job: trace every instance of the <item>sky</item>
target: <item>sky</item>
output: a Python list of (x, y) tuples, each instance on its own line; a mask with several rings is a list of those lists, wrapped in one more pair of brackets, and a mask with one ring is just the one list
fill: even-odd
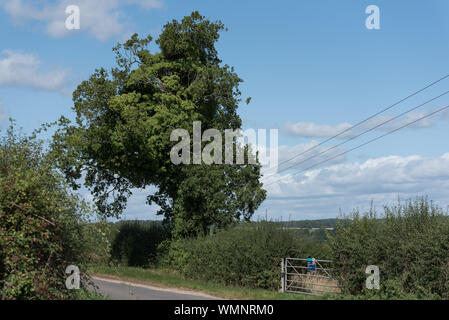
[[(6, 128), (10, 116), (28, 132), (63, 115), (73, 120), (71, 92), (98, 67), (111, 68), (115, 59), (111, 48), (135, 32), (157, 38), (164, 24), (173, 19), (180, 19), (196, 10), (211, 20), (221, 20), (229, 30), (220, 37), (217, 47), (221, 60), (234, 68), (244, 82), (241, 86), (242, 98), (252, 97), (250, 105), (242, 103), (239, 109), (244, 129), (279, 129), (279, 163), (304, 153), (285, 164), (276, 172), (264, 167), (264, 181), (267, 191), (267, 198), (254, 215), (254, 219), (267, 217), (276, 220), (289, 220), (331, 218), (355, 209), (366, 210), (372, 202), (381, 211), (382, 205), (395, 205), (397, 201), (426, 195), (445, 209), (449, 203), (449, 114), (446, 110), (342, 156), (338, 155), (374, 138), (418, 119), (449, 104), (449, 93), (420, 107), (419, 105), (449, 90), (449, 77), (343, 135), (322, 145), (318, 144), (402, 99), (431, 83), (449, 74), (449, 2), (445, 0), (411, 1), (356, 0), (352, 1), (311, 0), (278, 1), (144, 0), (82, 0), (38, 1), (0, 0), (0, 128)], [(146, 195), (155, 190), (151, 186), (145, 190), (136, 190), (123, 215), (123, 219), (161, 219), (154, 214), (158, 209), (145, 204)], [(66, 9), (70, 4), (80, 7), (80, 30), (65, 29)], [(379, 29), (368, 29), (365, 22), (370, 15), (364, 11), (370, 4), (379, 7)], [(387, 124), (342, 145), (338, 144), (388, 120)], [(417, 108), (394, 121), (394, 117), (416, 107)], [(154, 43), (149, 46), (153, 52), (159, 50)], [(334, 157), (330, 161), (310, 167)]]

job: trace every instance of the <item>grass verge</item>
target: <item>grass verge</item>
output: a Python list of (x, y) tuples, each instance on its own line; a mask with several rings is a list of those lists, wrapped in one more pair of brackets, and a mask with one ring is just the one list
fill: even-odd
[(92, 290), (84, 289), (79, 289), (81, 290), (77, 290), (77, 293), (75, 298), (74, 296), (74, 300), (110, 300), (109, 298), (105, 297), (99, 293), (96, 292)]
[(238, 287), (226, 286), (214, 283), (197, 280), (188, 279), (184, 278), (175, 272), (170, 270), (160, 269), (145, 269), (141, 268), (120, 266), (116, 267), (106, 266), (91, 266), (89, 270), (92, 275), (96, 275), (101, 277), (117, 279), (167, 288), (168, 287), (198, 291), (202, 292), (206, 294), (226, 299), (249, 300), (314, 300), (326, 298), (324, 297), (296, 294), (282, 293), (261, 289), (253, 289), (242, 287)]

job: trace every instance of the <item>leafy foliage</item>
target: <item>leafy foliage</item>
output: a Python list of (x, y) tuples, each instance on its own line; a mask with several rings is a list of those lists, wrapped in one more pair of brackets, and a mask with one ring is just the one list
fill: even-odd
[(118, 227), (118, 232), (112, 244), (111, 258), (115, 261), (128, 266), (135, 266), (146, 267), (156, 265), (158, 256), (157, 248), (161, 242), (169, 238), (169, 232), (164, 224), (153, 221), (148, 222), (134, 221), (124, 221)]
[(173, 267), (186, 277), (196, 279), (201, 279), (229, 285), (244, 286), (258, 288), (279, 289), (280, 263), (282, 258), (289, 256), (299, 256), (303, 257), (312, 256), (319, 257), (326, 253), (323, 244), (309, 242), (294, 232), (280, 228), (274, 223), (266, 222), (244, 224), (225, 230), (218, 231), (216, 234), (177, 241), (172, 243), (168, 254), (166, 258), (165, 263)]
[(193, 237), (199, 234), (206, 235), (210, 227), (221, 229), (241, 219), (248, 221), (258, 206), (265, 198), (265, 191), (260, 188), (260, 184), (257, 178), (259, 174), (259, 167), (250, 165), (239, 167), (227, 165), (203, 165), (186, 168), (189, 172), (179, 186), (173, 209), (173, 235), (180, 237)]
[(62, 176), (53, 168), (53, 159), (51, 154), (44, 151), (41, 143), (35, 136), (27, 137), (19, 135), (12, 125), (0, 140), (0, 252), (1, 259), (0, 276), (0, 299), (64, 299), (74, 297), (78, 294), (65, 288), (65, 268), (69, 265), (76, 265), (82, 270), (85, 263), (89, 258), (86, 252), (82, 225), (88, 215), (88, 207), (75, 195), (68, 192)]
[[(449, 220), (442, 210), (424, 198), (391, 207), (384, 207), (384, 216), (378, 217), (374, 209), (362, 216), (357, 211), (337, 224), (337, 231), (335, 235), (330, 237), (330, 244), (336, 264), (335, 271), (346, 293), (382, 297), (386, 298), (414, 296), (419, 298), (432, 297), (441, 297), (447, 299), (449, 294)], [(364, 289), (366, 277), (365, 268), (369, 265), (376, 265), (380, 268), (381, 290), (374, 293)]]
[(103, 220), (98, 221), (91, 221), (82, 223), (82, 227), (83, 241), (85, 249), (85, 253), (89, 256), (89, 265), (108, 265), (111, 261), (111, 257), (112, 243), (118, 232), (118, 228), (112, 223), (107, 222)]
[(82, 82), (75, 91), (73, 96), (76, 125), (71, 124), (67, 119), (61, 118), (60, 127), (54, 138), (53, 148), (61, 154), (58, 165), (74, 187), (78, 187), (77, 180), (85, 173), (85, 185), (90, 188), (100, 211), (110, 216), (118, 216), (125, 207), (132, 188), (143, 188), (149, 185), (155, 185), (159, 191), (147, 197), (149, 204), (157, 204), (168, 222), (174, 226), (175, 238), (195, 235), (205, 231), (210, 224), (223, 225), (241, 219), (248, 219), (266, 197), (260, 181), (260, 165), (194, 165), (184, 166), (174, 165), (170, 160), (170, 151), (174, 143), (169, 140), (173, 129), (184, 128), (192, 135), (192, 122), (200, 120), (204, 129), (214, 128), (223, 133), (226, 129), (239, 129), (242, 121), (236, 112), (241, 94), (238, 87), (241, 81), (233, 69), (221, 63), (215, 45), (220, 33), (224, 28), (221, 22), (211, 22), (196, 12), (184, 17), (181, 22), (174, 20), (164, 26), (162, 33), (156, 42), (161, 52), (151, 53), (146, 47), (153, 38), (149, 36), (140, 40), (135, 34), (126, 42), (115, 47), (117, 65), (109, 72), (102, 68), (97, 70), (88, 80)]

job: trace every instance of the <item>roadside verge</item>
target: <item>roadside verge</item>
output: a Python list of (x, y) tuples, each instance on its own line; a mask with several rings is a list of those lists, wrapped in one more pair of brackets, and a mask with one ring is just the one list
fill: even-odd
[(148, 286), (154, 288), (172, 291), (175, 290), (187, 291), (190, 295), (193, 291), (201, 295), (232, 300), (234, 299), (239, 300), (310, 300), (323, 299), (319, 297), (297, 294), (291, 294), (283, 293), (262, 289), (257, 289), (242, 287), (227, 286), (219, 284), (198, 280), (187, 279), (170, 270), (160, 269), (147, 269), (132, 267), (126, 267), (120, 266), (116, 267), (108, 266), (91, 266), (89, 272), (95, 277), (119, 281)]

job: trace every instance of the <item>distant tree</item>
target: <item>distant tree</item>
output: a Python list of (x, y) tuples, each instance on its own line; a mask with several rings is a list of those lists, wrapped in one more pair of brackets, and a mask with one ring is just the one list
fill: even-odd
[(114, 49), (117, 65), (109, 72), (102, 68), (97, 70), (90, 78), (79, 85), (73, 95), (76, 124), (61, 118), (61, 127), (55, 135), (53, 148), (61, 154), (58, 164), (72, 185), (79, 186), (78, 181), (84, 173), (86, 187), (91, 190), (99, 210), (110, 216), (119, 216), (125, 207), (132, 188), (142, 188), (154, 184), (159, 191), (148, 196), (148, 203), (160, 205), (160, 213), (172, 224), (175, 236), (182, 237), (206, 232), (209, 225), (224, 225), (240, 219), (249, 219), (267, 195), (260, 182), (260, 164), (230, 165), (219, 164), (207, 165), (174, 165), (170, 159), (170, 150), (176, 142), (170, 142), (170, 135), (173, 129), (184, 128), (192, 135), (192, 123), (197, 120), (202, 122), (202, 129), (214, 128), (223, 133), (226, 129), (239, 129), (242, 121), (236, 112), (241, 94), (238, 87), (241, 80), (231, 67), (221, 64), (215, 45), (224, 26), (221, 22), (211, 22), (196, 12), (184, 17), (181, 22), (174, 20), (164, 26), (162, 33), (156, 42), (161, 52), (151, 53), (147, 48), (152, 38), (139, 39), (136, 34), (123, 44), (118, 44)]
[(115, 261), (130, 266), (137, 266), (144, 267), (156, 265), (157, 263), (158, 246), (161, 242), (166, 240), (169, 235), (167, 228), (157, 221), (124, 221), (117, 225), (119, 231), (116, 235), (112, 243), (111, 250), (111, 258)]

